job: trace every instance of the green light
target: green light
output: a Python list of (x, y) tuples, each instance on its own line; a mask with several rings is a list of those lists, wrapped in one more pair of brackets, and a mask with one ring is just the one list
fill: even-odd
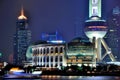
[[(101, 0), (96, 0), (92, 1), (94, 0), (89, 0), (89, 17), (95, 16), (94, 13), (93, 15), (94, 11), (93, 8), (95, 8), (97, 12), (96, 15), (97, 16), (100, 17), (101, 17)], [(95, 1), (97, 2), (94, 2)]]
[(2, 53), (0, 53), (0, 58), (2, 55)]

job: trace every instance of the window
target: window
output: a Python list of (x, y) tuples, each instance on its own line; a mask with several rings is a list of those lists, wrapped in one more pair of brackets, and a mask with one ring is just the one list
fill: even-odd
[(37, 49), (37, 54), (39, 54), (39, 49)]
[(62, 56), (60, 56), (60, 62), (62, 62)]
[(40, 53), (42, 54), (42, 49), (40, 49)]
[(63, 48), (61, 46), (60, 48), (60, 53), (62, 53), (63, 52)]
[(55, 62), (58, 62), (58, 56), (55, 57)]
[(98, 2), (98, 0), (92, 0), (92, 4), (97, 4)]
[(49, 62), (49, 56), (47, 56), (47, 62)]
[(47, 48), (47, 55), (49, 52), (49, 48)]
[(98, 8), (96, 7), (92, 7), (92, 14), (96, 16), (98, 13)]
[(45, 54), (45, 47), (43, 50), (43, 54)]
[(51, 56), (51, 62), (53, 62), (53, 56)]
[(55, 51), (55, 53), (58, 53), (58, 48), (56, 46)]
[(51, 53), (53, 53), (53, 48), (51, 48)]

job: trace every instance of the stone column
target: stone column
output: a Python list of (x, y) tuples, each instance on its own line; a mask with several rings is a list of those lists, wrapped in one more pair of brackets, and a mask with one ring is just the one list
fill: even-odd
[(39, 54), (38, 52), (39, 62), (39, 66), (40, 64), (40, 47), (39, 50)]
[(57, 60), (58, 58), (57, 67), (61, 66), (60, 65), (60, 56), (59, 58), (60, 50), (60, 45), (58, 48)]
[(44, 54), (45, 58), (45, 63), (44, 61), (45, 64), (45, 68), (47, 65), (47, 48), (45, 48), (45, 56)]
[(60, 66), (60, 55), (56, 56), (58, 57), (58, 69)]
[(40, 48), (42, 49), (41, 55), (42, 53), (41, 58), (42, 56), (42, 67), (44, 64), (44, 52), (43, 54), (44, 48)]
[(33, 52), (32, 61), (32, 65), (35, 65), (34, 58), (34, 54)]
[(34, 49), (32, 49), (32, 65), (34, 65), (35, 64), (34, 59)]
[(49, 69), (51, 66), (51, 46), (49, 49)]
[(55, 66), (55, 46), (53, 49), (53, 62), (52, 63), (54, 68)]

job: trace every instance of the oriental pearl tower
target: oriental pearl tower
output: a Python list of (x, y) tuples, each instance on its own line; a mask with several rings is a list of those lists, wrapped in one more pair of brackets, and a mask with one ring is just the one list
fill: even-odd
[[(110, 55), (109, 56), (112, 61), (116, 61), (112, 53), (111, 48), (109, 48), (105, 41), (103, 40), (105, 39), (103, 39), (107, 32), (108, 27), (107, 29), (107, 27), (106, 20), (101, 19), (101, 6), (102, 0), (89, 0), (89, 20), (86, 20), (85, 23), (85, 32), (86, 36), (90, 39), (92, 43), (95, 43), (95, 57), (97, 62), (101, 62), (106, 56), (106, 55)], [(102, 51), (102, 44), (106, 51), (106, 53), (102, 54), (101, 51), (102, 53), (101, 49)]]

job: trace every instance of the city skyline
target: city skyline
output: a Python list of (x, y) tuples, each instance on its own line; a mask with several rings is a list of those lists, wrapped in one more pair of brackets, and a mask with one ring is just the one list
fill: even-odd
[[(88, 5), (87, 7), (88, 0), (82, 0), (84, 1), (76, 0), (68, 0), (70, 1), (64, 0), (58, 1), (54, 0), (48, 1), (49, 0), (43, 1), (36, 0), (36, 2), (31, 0), (22, 1), (20, 0), (5, 1), (1, 0), (0, 11), (1, 11), (0, 16), (1, 17), (0, 22), (1, 27), (0, 34), (1, 38), (0, 45), (1, 43), (0, 49), (0, 53), (3, 53), (3, 57), (7, 59), (4, 60), (7, 60), (9, 55), (12, 54), (13, 54), (13, 34), (15, 33), (16, 25), (16, 19), (20, 12), (21, 6), (22, 5), (24, 6), (25, 14), (29, 19), (29, 22), (28, 22), (30, 29), (32, 32), (32, 40), (33, 42), (39, 40), (40, 40), (41, 34), (43, 32), (55, 32), (56, 30), (61, 33), (66, 41), (70, 41), (71, 39), (75, 37), (77, 31), (77, 35), (83, 36), (84, 34), (83, 30), (84, 26), (84, 21), (89, 17), (85, 15), (89, 14), (88, 13)], [(106, 18), (107, 14), (109, 14), (111, 11), (115, 6), (119, 6), (119, 0), (117, 0), (112, 4), (114, 0), (106, 0), (104, 4), (103, 3), (104, 9), (103, 18)], [(4, 55), (8, 54), (7, 55), (7, 56)], [(69, 27), (69, 32), (68, 30)]]

